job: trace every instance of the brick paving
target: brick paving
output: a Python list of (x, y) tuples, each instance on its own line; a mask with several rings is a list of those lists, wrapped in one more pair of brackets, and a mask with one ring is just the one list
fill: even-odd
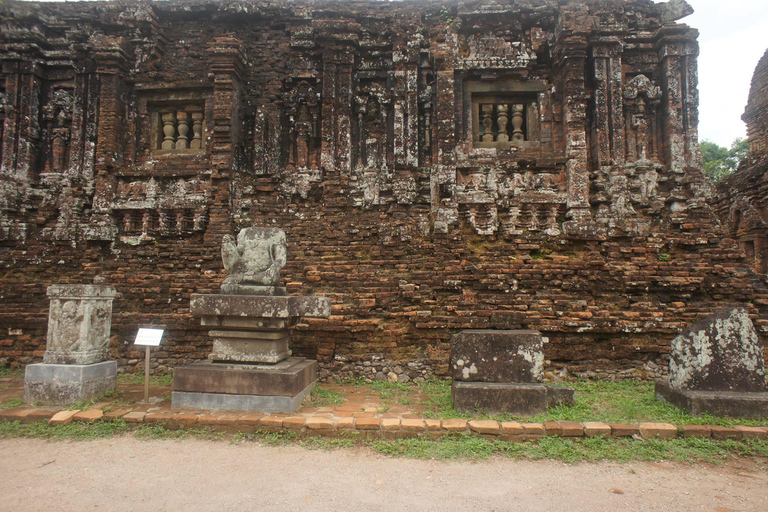
[[(768, 439), (768, 427), (736, 426), (732, 428), (712, 425), (674, 425), (666, 423), (612, 424), (601, 422), (546, 421), (542, 423), (526, 423), (480, 419), (433, 419), (424, 417), (424, 407), (410, 395), (409, 405), (394, 403), (396, 399), (382, 399), (377, 392), (362, 386), (330, 386), (331, 390), (338, 392), (344, 399), (340, 405), (304, 405), (298, 412), (290, 414), (226, 411), (171, 410), (169, 399), (163, 399), (154, 405), (137, 402), (135, 386), (119, 384), (122, 392), (121, 400), (100, 402), (85, 410), (65, 410), (61, 408), (22, 405), (0, 411), (0, 421), (45, 421), (52, 425), (60, 425), (78, 422), (112, 421), (120, 419), (134, 425), (142, 424), (163, 426), (170, 429), (207, 428), (229, 432), (290, 431), (308, 435), (347, 435), (352, 431), (385, 437), (407, 437), (443, 435), (451, 433), (461, 433), (508, 440), (535, 440), (544, 436), (579, 437), (605, 436), (644, 439), (671, 439), (679, 437), (693, 437), (719, 439)], [(170, 396), (170, 388), (154, 388), (155, 395)]]

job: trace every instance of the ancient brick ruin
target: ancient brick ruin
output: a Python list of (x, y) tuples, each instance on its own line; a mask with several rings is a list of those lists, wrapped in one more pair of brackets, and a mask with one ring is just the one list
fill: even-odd
[(747, 139), (749, 143), (749, 155), (747, 161), (741, 163), (737, 172), (729, 176), (718, 184), (717, 207), (719, 216), (728, 234), (739, 242), (753, 268), (760, 278), (768, 281), (768, 50), (756, 66), (752, 81), (748, 102), (742, 118), (747, 126)]
[(139, 325), (165, 325), (164, 346), (157, 353), (160, 369), (207, 356), (211, 341), (189, 312), (190, 294), (217, 292), (225, 276), (218, 254), (222, 238), (250, 225), (282, 228), (287, 235), (289, 259), (282, 277), (289, 294), (328, 296), (332, 303), (332, 317), (300, 322), (291, 344), (295, 354), (318, 358), (324, 375), (399, 373), (401, 381), (447, 372), (450, 335), (468, 328), (534, 329), (546, 336), (546, 366), (654, 377), (663, 372), (671, 339), (685, 326), (726, 305), (743, 305), (754, 319), (763, 339), (768, 331), (768, 293), (748, 265), (738, 244), (720, 228), (712, 207), (713, 189), (702, 175), (697, 134), (697, 31), (678, 21), (691, 11), (685, 2), (512, 0), (465, 2), (272, 2), (252, 0), (33, 4), (7, 1), (0, 8), (2, 169), (0, 177), (0, 357), (25, 364), (43, 357), (47, 315), (46, 286), (55, 283), (90, 283), (96, 276), (119, 291), (113, 309), (111, 352), (124, 370), (135, 370), (139, 355), (130, 344)]

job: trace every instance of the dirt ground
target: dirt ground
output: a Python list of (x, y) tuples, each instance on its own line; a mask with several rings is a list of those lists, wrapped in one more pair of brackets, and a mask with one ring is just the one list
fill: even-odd
[(481, 462), (446, 462), (387, 458), (363, 448), (316, 452), (299, 447), (266, 447), (253, 443), (235, 445), (220, 441), (176, 440), (142, 441), (128, 437), (82, 442), (53, 442), (30, 439), (0, 439), (0, 511), (180, 511), (276, 510), (328, 511), (366, 510), (377, 511), (539, 511), (543, 510), (596, 511), (768, 511), (768, 472), (748, 460), (736, 458), (720, 466), (661, 463), (610, 463), (567, 465), (554, 462), (523, 462), (497, 458)]

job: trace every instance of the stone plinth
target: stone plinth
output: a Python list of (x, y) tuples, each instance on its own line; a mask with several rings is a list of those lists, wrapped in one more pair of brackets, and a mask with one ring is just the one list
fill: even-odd
[(43, 362), (55, 364), (73, 364), (84, 365), (96, 363), (106, 360), (109, 356), (109, 340), (111, 324), (112, 302), (116, 294), (115, 289), (109, 286), (97, 285), (50, 285), (47, 292), (50, 301), (47, 343)]
[(290, 358), (290, 329), (300, 317), (329, 317), (330, 301), (327, 297), (285, 296), (286, 289), (278, 286), (281, 269), (286, 263), (286, 237), (282, 229), (250, 227), (241, 230), (236, 239), (230, 235), (225, 236), (222, 245), (222, 260), (228, 275), (221, 287), (222, 294), (192, 294), (189, 307), (193, 315), (201, 317), (201, 325), (209, 327), (209, 334), (213, 340), (213, 349), (208, 363), (177, 368), (174, 373), (172, 408), (185, 408), (271, 412), (291, 412), (297, 409), (316, 381), (318, 363), (301, 358)]
[(290, 356), (289, 342), (290, 338), (290, 329), (299, 317), (326, 317), (330, 315), (330, 302), (326, 297), (296, 296), (201, 295), (195, 294), (191, 296), (190, 307), (192, 314), (201, 317), (201, 325), (211, 327), (209, 334), (213, 340), (213, 350), (209, 357), (210, 361), (253, 363), (277, 363)]
[(40, 403), (48, 405), (63, 405), (96, 398), (116, 388), (116, 361), (108, 361), (112, 306), (116, 291), (109, 285), (50, 285), (47, 291), (50, 301), (47, 343), (42, 364), (27, 365), (25, 377), (24, 400), (29, 403)]
[(455, 410), (472, 412), (479, 411), (504, 412), (525, 416), (535, 415), (545, 412), (548, 406), (561, 405), (572, 405), (574, 401), (574, 389), (565, 387), (546, 386), (541, 383), (544, 358), (542, 335), (536, 330), (465, 330), (455, 334), (451, 341), (451, 351), (450, 372), (453, 379), (452, 396)]
[(214, 410), (238, 410), (268, 412), (291, 412), (296, 410), (314, 385), (317, 375), (317, 361), (293, 357), (272, 365), (214, 364), (199, 364), (175, 368), (172, 398), (172, 407)]
[(28, 403), (39, 403), (45, 405), (65, 405), (84, 400), (94, 399), (116, 389), (117, 361), (106, 361), (87, 365), (67, 364), (30, 364), (25, 368), (24, 401)]
[(745, 310), (741, 308), (729, 308), (717, 312), (687, 329), (673, 340), (671, 345), (668, 381), (656, 382), (656, 395), (658, 399), (664, 400), (693, 414), (707, 414), (755, 418), (768, 417), (768, 393), (766, 389), (763, 349), (753, 325)]
[(544, 361), (542, 336), (538, 331), (530, 330), (465, 330), (454, 335), (451, 341), (451, 356), (450, 371), (453, 379), (468, 382), (507, 382), (532, 383), (541, 381)]
[(694, 415), (701, 415), (708, 414), (716, 416), (725, 416), (737, 418), (758, 419), (768, 418), (768, 392), (747, 392), (713, 391), (680, 390), (671, 388), (667, 381), (658, 381), (655, 385), (655, 392), (656, 398), (665, 401)]

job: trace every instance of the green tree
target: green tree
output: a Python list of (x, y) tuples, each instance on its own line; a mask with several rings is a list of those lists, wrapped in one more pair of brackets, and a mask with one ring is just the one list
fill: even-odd
[(700, 144), (703, 163), (703, 169), (706, 175), (710, 177), (714, 182), (718, 182), (735, 171), (742, 160), (747, 157), (749, 144), (744, 138), (737, 138), (732, 143), (730, 149), (720, 146), (710, 141), (702, 141)]

